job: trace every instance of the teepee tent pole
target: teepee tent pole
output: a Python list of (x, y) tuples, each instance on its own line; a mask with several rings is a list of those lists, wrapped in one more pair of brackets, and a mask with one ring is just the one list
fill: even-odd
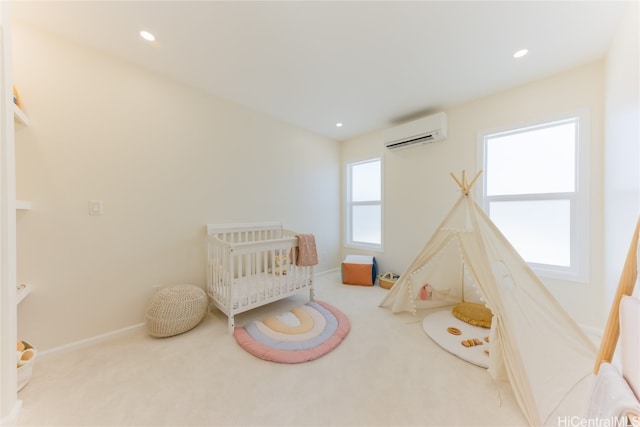
[(465, 300), (465, 265), (464, 260), (463, 258), (461, 273), (461, 280), (462, 298), (463, 303)]
[(468, 189), (469, 190), (471, 189), (477, 180), (481, 175), (483, 171), (481, 169), (472, 180), (469, 184)]
[(464, 186), (458, 179), (452, 171), (450, 174), (450, 175), (455, 181), (462, 190), (464, 187)]
[(466, 170), (463, 170), (459, 180), (452, 171), (450, 175), (454, 180), (460, 188), (462, 192), (465, 196), (468, 196), (472, 187), (483, 172), (482, 170), (478, 171), (474, 178), (469, 182), (466, 174)]
[(637, 278), (637, 254), (640, 231), (640, 217), (639, 217), (625, 262), (616, 293), (612, 304), (601, 345), (599, 349), (593, 373), (597, 375), (602, 362), (611, 362), (617, 343), (619, 335), (619, 307), (622, 297), (632, 295)]

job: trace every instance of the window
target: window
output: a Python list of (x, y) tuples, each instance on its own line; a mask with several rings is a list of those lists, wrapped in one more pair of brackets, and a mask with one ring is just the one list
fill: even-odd
[(586, 112), (581, 113), (525, 127), (480, 135), (483, 174), (482, 193), (483, 207), (491, 219), (520, 254), (538, 274), (550, 277), (581, 281), (588, 280), (588, 150), (588, 118)]
[(382, 185), (381, 158), (347, 164), (347, 227), (346, 231), (347, 239), (346, 245), (373, 249), (382, 249)]

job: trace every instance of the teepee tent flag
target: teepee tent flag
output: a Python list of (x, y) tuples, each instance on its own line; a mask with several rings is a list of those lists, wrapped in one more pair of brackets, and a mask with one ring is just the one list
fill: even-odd
[(380, 303), (380, 307), (388, 307), (395, 313), (403, 311), (415, 313), (420, 304), (420, 288), (429, 282), (440, 302), (456, 299), (461, 300), (461, 289), (467, 279), (476, 288), (485, 304), (493, 313), (490, 336), (489, 373), (493, 378), (510, 381), (517, 401), (530, 425), (542, 425), (576, 384), (590, 375), (596, 355), (596, 347), (548, 291), (540, 280), (487, 216), (471, 197), (471, 187), (480, 174), (469, 183), (463, 171), (462, 179), (454, 178), (462, 190), (459, 199), (424, 247)]

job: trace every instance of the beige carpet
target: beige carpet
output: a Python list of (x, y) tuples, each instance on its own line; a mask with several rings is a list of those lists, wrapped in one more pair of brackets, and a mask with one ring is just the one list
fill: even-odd
[[(194, 330), (178, 336), (161, 339), (151, 338), (142, 331), (105, 343), (36, 361), (32, 381), (18, 394), (24, 405), (18, 425), (23, 426), (405, 426), (517, 426), (526, 425), (508, 384), (494, 384), (484, 369), (463, 361), (443, 350), (425, 335), (421, 322), (427, 313), (395, 315), (377, 306), (387, 291), (378, 287), (344, 286), (338, 273), (317, 277), (317, 298), (336, 306), (348, 315), (352, 325), (350, 334), (334, 351), (314, 361), (297, 365), (283, 365), (261, 360), (242, 350), (227, 331), (225, 318), (217, 311), (211, 314)], [(305, 301), (305, 296), (300, 295), (239, 316), (238, 324), (286, 310)], [(556, 418), (548, 424), (558, 425)]]

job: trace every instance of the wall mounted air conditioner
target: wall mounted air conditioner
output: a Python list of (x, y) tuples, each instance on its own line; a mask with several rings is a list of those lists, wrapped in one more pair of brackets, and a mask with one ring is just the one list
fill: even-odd
[(448, 130), (446, 113), (442, 112), (436, 114), (412, 121), (386, 130), (384, 136), (384, 143), (387, 149), (393, 150), (439, 141), (446, 139)]

